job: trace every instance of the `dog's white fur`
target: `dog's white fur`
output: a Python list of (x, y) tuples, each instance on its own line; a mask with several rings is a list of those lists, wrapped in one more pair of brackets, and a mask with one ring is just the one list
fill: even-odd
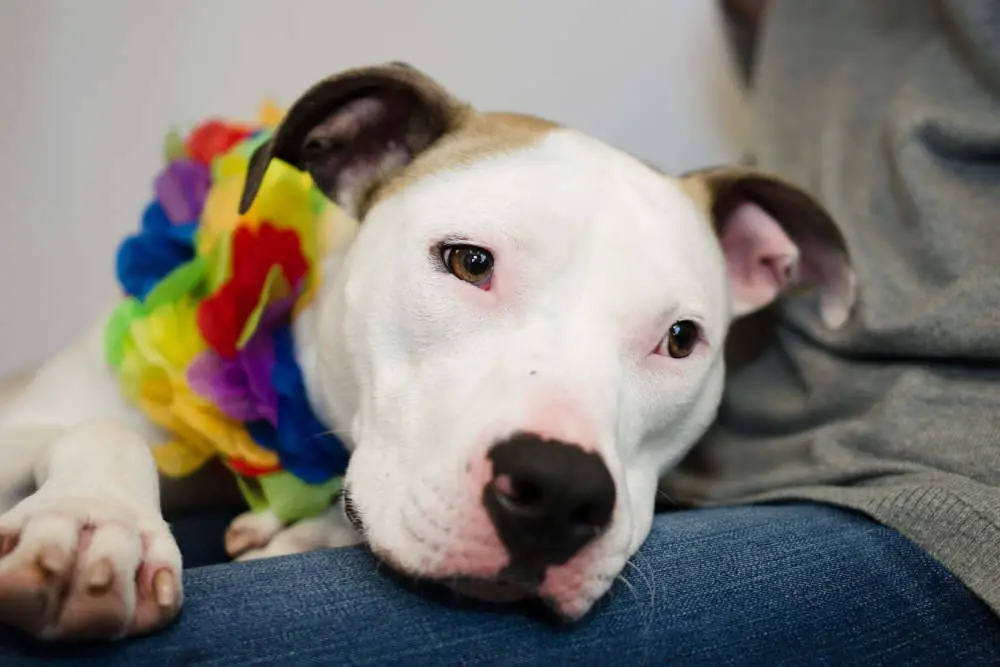
[[(564, 617), (579, 617), (604, 593), (649, 532), (658, 478), (700, 437), (715, 416), (724, 383), (723, 344), (733, 316), (765, 304), (741, 302), (711, 220), (688, 189), (632, 158), (578, 132), (556, 128), (533, 143), (424, 176), (382, 200), (331, 250), (320, 295), (296, 322), (296, 343), (310, 398), (319, 415), (354, 449), (346, 483), (365, 526), (365, 540), (375, 552), (398, 569), (427, 578), (492, 578), (508, 559), (479, 499), (489, 478), (486, 452), (492, 443), (523, 430), (599, 452), (615, 481), (618, 498), (609, 530), (564, 565), (551, 567), (539, 591)], [(18, 625), (42, 637), (117, 636), (147, 632), (172, 619), (182, 601), (180, 554), (159, 509), (157, 473), (148, 447), (164, 436), (123, 400), (102, 355), (101, 321), (80, 342), (48, 361), (0, 415), (0, 553), (0, 619), (13, 623), (11, 609), (27, 615)], [(231, 528), (231, 548), (256, 558), (358, 541), (339, 506), (321, 517), (285, 528), (271, 515), (244, 515)], [(497, 262), (492, 288), (483, 292), (435, 266), (434, 249), (444, 238), (489, 247)], [(692, 356), (678, 360), (656, 352), (672, 322), (697, 321), (703, 338)]]

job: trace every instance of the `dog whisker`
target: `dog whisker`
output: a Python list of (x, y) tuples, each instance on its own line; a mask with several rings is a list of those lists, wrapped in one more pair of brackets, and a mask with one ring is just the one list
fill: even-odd
[[(615, 579), (621, 582), (629, 592), (632, 596), (633, 600), (638, 601), (638, 595), (632, 583), (628, 581), (624, 574), (619, 574)], [(612, 594), (614, 594), (614, 590), (612, 588)]]
[(671, 504), (675, 507), (682, 507), (681, 503), (680, 503), (665, 492), (661, 488), (657, 488), (656, 493), (657, 497), (665, 500)]
[(647, 562), (648, 575), (635, 561), (642, 556), (637, 554), (626, 561), (626, 567), (632, 568), (642, 579), (645, 586), (649, 592), (649, 602), (646, 613), (644, 615), (643, 632), (648, 632), (653, 623), (655, 614), (656, 588), (655, 577), (651, 567)]

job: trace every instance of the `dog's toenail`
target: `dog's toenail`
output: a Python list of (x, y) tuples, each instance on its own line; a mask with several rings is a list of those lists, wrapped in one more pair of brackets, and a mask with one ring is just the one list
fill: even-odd
[(42, 570), (50, 574), (60, 574), (66, 569), (67, 563), (67, 557), (65, 553), (57, 547), (51, 546), (47, 546), (42, 549), (38, 556), (38, 563)]
[(160, 570), (154, 575), (153, 584), (155, 598), (158, 606), (164, 609), (172, 608), (175, 605), (177, 596), (176, 583), (173, 574), (168, 570)]
[(87, 579), (87, 586), (90, 593), (100, 593), (106, 590), (110, 587), (112, 581), (113, 573), (111, 565), (105, 560), (101, 560), (90, 568)]
[(227, 553), (231, 556), (236, 556), (246, 551), (254, 546), (254, 535), (249, 531), (238, 529), (230, 529), (225, 538), (225, 544)]

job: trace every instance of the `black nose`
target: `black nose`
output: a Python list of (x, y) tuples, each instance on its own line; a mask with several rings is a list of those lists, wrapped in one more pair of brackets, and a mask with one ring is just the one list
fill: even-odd
[(525, 565), (542, 566), (564, 563), (602, 532), (610, 522), (616, 499), (615, 484), (600, 455), (586, 452), (578, 446), (541, 438), (530, 434), (519, 434), (494, 446), (487, 455), (493, 464), (493, 479), (484, 489), (483, 503), (500, 537), (511, 555), (512, 563)]

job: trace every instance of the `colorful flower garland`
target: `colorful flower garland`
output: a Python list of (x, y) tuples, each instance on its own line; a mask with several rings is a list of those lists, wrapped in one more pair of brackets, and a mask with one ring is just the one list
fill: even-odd
[(321, 279), (321, 259), (335, 219), (335, 208), (315, 186), (309, 175), (279, 161), (272, 162), (253, 206), (244, 216), (237, 209), (251, 153), (273, 133), (282, 113), (267, 103), (256, 125), (214, 120), (199, 125), (183, 140), (176, 132), (168, 135), (165, 145), (166, 165), (154, 182), (155, 199), (146, 207), (139, 232), (123, 241), (117, 256), (117, 277), (126, 295), (106, 324), (105, 352), (120, 381), (124, 395), (173, 438), (153, 448), (160, 472), (173, 478), (189, 475), (213, 458), (220, 458), (234, 473), (252, 510), (269, 509), (288, 522), (321, 513), (338, 493), (349, 455), (342, 442), (313, 414), (296, 359), (291, 323), (311, 298)]

